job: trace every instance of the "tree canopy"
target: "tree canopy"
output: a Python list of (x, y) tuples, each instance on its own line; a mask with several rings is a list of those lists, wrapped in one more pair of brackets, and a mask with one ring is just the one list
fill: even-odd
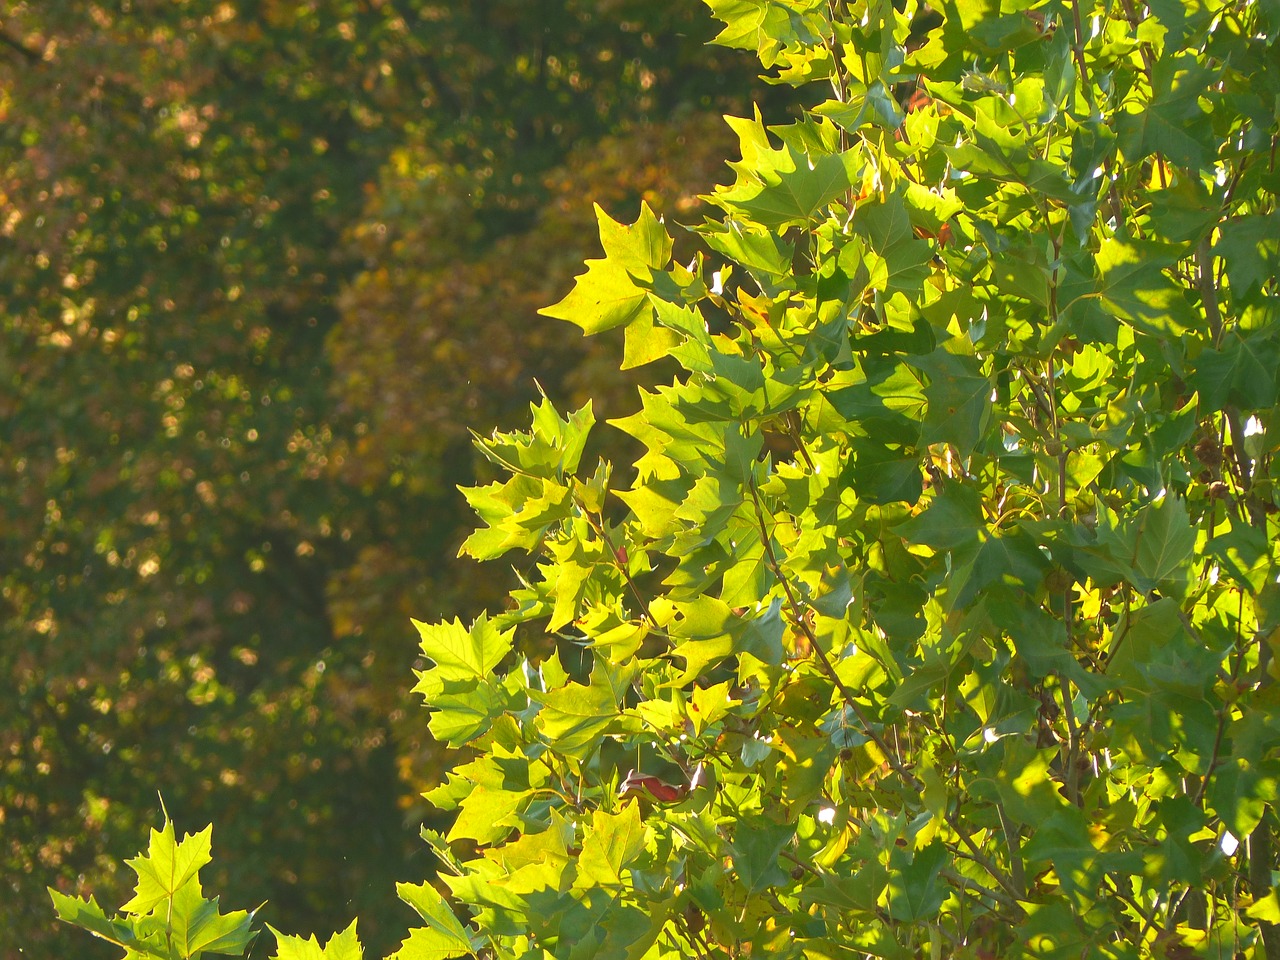
[[(482, 523), (461, 547), (474, 560), (515, 559), (523, 576), (503, 607), (474, 618), (422, 622), (418, 684), (436, 741), (469, 751), (428, 799), (455, 816), (447, 830), (422, 833), (440, 864), (440, 885), (401, 885), (398, 893), (422, 917), (394, 957), (598, 958), (733, 957), (1280, 957), (1275, 808), (1280, 772), (1275, 646), (1280, 636), (1280, 507), (1274, 477), (1280, 360), (1277, 8), (1268, 2), (945, 2), (709, 0), (722, 45), (754, 51), (772, 80), (809, 105), (794, 123), (766, 124), (758, 113), (729, 119), (740, 157), (691, 229), (701, 249), (673, 260), (676, 226), (644, 203), (632, 223), (598, 212), (602, 253), (546, 313), (597, 335), (622, 330), (622, 367), (674, 360), (681, 370), (608, 422), (640, 445), (629, 460), (595, 459), (595, 408), (535, 400), (529, 429), (499, 430), (477, 443), (497, 475), (463, 491)], [(55, 897), (60, 915), (130, 947), (160, 942), (158, 905), (188, 888), (150, 891), (142, 857), (137, 896), (111, 921), (95, 902)], [(353, 927), (326, 944), (278, 934), (277, 957), (360, 956)], [(149, 858), (174, 857), (168, 822)]]

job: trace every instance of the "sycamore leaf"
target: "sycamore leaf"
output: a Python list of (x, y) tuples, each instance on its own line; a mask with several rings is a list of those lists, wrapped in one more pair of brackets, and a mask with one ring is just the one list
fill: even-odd
[(561, 302), (538, 311), (547, 316), (576, 323), (588, 335), (629, 324), (643, 317), (651, 318), (652, 312), (646, 289), (636, 283), (636, 277), (647, 279), (651, 271), (663, 269), (670, 260), (672, 240), (647, 204), (642, 204), (640, 216), (635, 224), (627, 226), (614, 222), (597, 204), (596, 211), (605, 258), (587, 261), (587, 272), (577, 278), (574, 289)]
[(538, 727), (554, 752), (581, 760), (586, 758), (599, 747), (602, 736), (616, 721), (621, 713), (619, 704), (635, 673), (635, 665), (617, 667), (598, 660), (587, 685), (572, 682), (559, 689), (546, 692), (530, 691), (529, 697), (542, 705), (537, 716)]
[(441, 894), (428, 883), (418, 884), (397, 883), (396, 888), (398, 895), (416, 911), (425, 923), (426, 927), (413, 930), (397, 952), (391, 956), (396, 960), (447, 960), (454, 957), (473, 955), (471, 944), (465, 929)]
[(1131, 163), (1157, 152), (1169, 160), (1191, 170), (1198, 170), (1203, 166), (1211, 139), (1206, 115), (1200, 101), (1216, 82), (1216, 71), (1208, 68), (1191, 52), (1162, 58), (1155, 65), (1151, 82), (1157, 91), (1151, 101), (1130, 103), (1118, 119), (1117, 128), (1120, 149)]
[(595, 420), (590, 401), (567, 418), (561, 418), (549, 399), (544, 394), (541, 404), (530, 404), (534, 428), (529, 431), (495, 432), (490, 439), (476, 437), (476, 447), (491, 461), (515, 473), (528, 473), (548, 479), (558, 479), (577, 470), (582, 453)]
[(822, 13), (827, 5), (822, 0), (705, 0), (712, 14), (727, 25), (711, 42), (724, 46), (758, 52), (767, 67), (773, 65), (775, 52), (781, 48), (799, 45), (810, 46), (821, 44), (829, 28)]
[(927, 846), (915, 852), (909, 863), (892, 873), (887, 893), (890, 913), (894, 918), (909, 923), (921, 923), (935, 917), (947, 894), (947, 886), (940, 881), (939, 874), (948, 859), (946, 849), (941, 841), (935, 840)]
[(511, 648), (514, 628), (503, 632), (483, 613), (468, 629), (458, 620), (433, 625), (412, 621), (420, 632), (422, 653), (433, 662), (433, 667), (417, 672), (418, 682), (411, 691), (422, 695), (428, 707), (434, 711), (430, 723), (433, 734), (444, 742), (459, 746), (486, 731), (507, 705), (507, 697), (491, 675)]
[(412, 620), (421, 637), (420, 647), (424, 655), (433, 661), (434, 666), (420, 674), (424, 679), (429, 676), (430, 682), (463, 680), (482, 680), (488, 677), (511, 649), (514, 628), (502, 632), (482, 613), (467, 629), (460, 619), (440, 624), (428, 624)]
[(520, 474), (503, 483), (493, 483), (483, 487), (460, 488), (470, 505), (488, 526), (477, 530), (465, 541), (459, 552), (482, 560), (495, 558), (514, 548), (529, 550), (538, 547), (550, 526), (572, 515), (572, 488), (556, 481)]
[(211, 825), (196, 835), (186, 835), (181, 842), (176, 841), (173, 825), (167, 818), (161, 831), (151, 830), (148, 855), (125, 861), (138, 876), (134, 896), (120, 908), (123, 912), (139, 915), (148, 913), (162, 901), (174, 895), (189, 882), (195, 879), (200, 869), (211, 861)]
[(307, 938), (283, 934), (270, 925), (268, 927), (276, 938), (277, 944), (274, 960), (362, 960), (363, 952), (356, 933), (356, 921), (355, 920), (342, 932), (334, 933), (322, 948), (314, 934)]
[(728, 212), (775, 230), (806, 221), (818, 211), (848, 192), (861, 177), (861, 165), (854, 153), (807, 155), (789, 144), (775, 150), (769, 146), (762, 122), (757, 115), (755, 121), (739, 120), (734, 124), (740, 138), (743, 160), (729, 165), (737, 172), (737, 180), (732, 187), (720, 187), (709, 199)]
[(133, 926), (129, 921), (121, 919), (114, 920), (107, 918), (93, 896), (83, 899), (69, 896), (48, 888), (56, 912), (59, 919), (80, 927), (100, 938), (122, 947), (139, 952), (146, 952), (146, 948), (140, 945)]
[(923, 389), (928, 405), (923, 424), (921, 443), (928, 444), (943, 442), (952, 444), (963, 458), (971, 454), (985, 434), (990, 417), (992, 384), (982, 373), (979, 363), (972, 353), (968, 338), (956, 338), (924, 357), (912, 358), (910, 364), (928, 376), (930, 383)]
[(1265, 285), (1280, 275), (1280, 215), (1274, 212), (1268, 215), (1247, 216), (1224, 223), (1213, 251), (1225, 264), (1233, 298), (1242, 301), (1254, 300)]
[(617, 887), (624, 883), (623, 870), (642, 852), (645, 833), (640, 817), (638, 802), (625, 803), (621, 812), (613, 816), (600, 809), (593, 812), (590, 828), (584, 834), (574, 888), (586, 888), (594, 886)]
[(734, 839), (730, 847), (734, 869), (747, 892), (753, 894), (784, 881), (786, 873), (778, 862), (783, 850), (794, 838), (796, 829), (792, 824), (776, 823), (761, 816), (743, 816), (738, 819)]
[(1242, 338), (1234, 331), (1227, 336), (1221, 348), (1204, 350), (1196, 360), (1195, 369), (1188, 382), (1200, 392), (1203, 401), (1212, 409), (1221, 409), (1231, 402), (1247, 410), (1271, 407), (1276, 402), (1280, 367), (1280, 341), (1273, 336), (1257, 335)]
[(172, 909), (167, 918), (173, 942), (183, 957), (196, 957), (202, 952), (242, 956), (257, 935), (251, 928), (252, 913), (242, 910), (225, 915), (218, 913), (219, 897), (209, 900), (202, 897), (198, 882), (184, 884), (173, 898)]
[(1177, 588), (1185, 578), (1185, 567), (1190, 561), (1196, 540), (1196, 532), (1189, 519), (1184, 500), (1173, 496), (1166, 496), (1160, 503), (1145, 508), (1128, 534), (1128, 540), (1133, 551), (1132, 558), (1136, 587), (1145, 592), (1156, 588), (1164, 592)]
[(1181, 287), (1163, 272), (1177, 258), (1172, 250), (1160, 244), (1144, 241), (1127, 241), (1116, 238), (1110, 238), (1104, 241), (1097, 257), (1097, 264), (1101, 274), (1101, 294), (1104, 307), (1139, 330), (1157, 336), (1176, 336), (1195, 323), (1195, 317)]

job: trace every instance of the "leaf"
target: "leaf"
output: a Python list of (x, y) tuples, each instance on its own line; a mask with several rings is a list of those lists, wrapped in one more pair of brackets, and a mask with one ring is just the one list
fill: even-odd
[(139, 915), (148, 913), (164, 900), (173, 896), (187, 884), (195, 879), (201, 867), (211, 862), (211, 825), (196, 835), (185, 835), (181, 842), (176, 841), (173, 825), (167, 817), (161, 831), (151, 830), (148, 855), (125, 861), (138, 876), (134, 896), (120, 908), (123, 912)]
[(760, 893), (767, 888), (785, 881), (786, 873), (780, 866), (778, 861), (782, 851), (791, 841), (795, 834), (795, 825), (775, 823), (761, 816), (743, 817), (737, 819), (734, 841), (730, 846), (734, 869), (748, 894)]
[(976, 357), (964, 350), (971, 347), (965, 337), (958, 345), (954, 341), (942, 345), (925, 357), (912, 358), (910, 364), (930, 378), (924, 394), (928, 404), (920, 441), (925, 444), (946, 443), (954, 446), (961, 457), (969, 456), (985, 435), (990, 420), (992, 383), (982, 372)]
[(1247, 838), (1261, 820), (1269, 803), (1274, 803), (1279, 795), (1280, 779), (1271, 771), (1262, 771), (1242, 759), (1232, 758), (1218, 768), (1211, 778), (1207, 795), (1208, 803), (1236, 838)]
[(1159, 59), (1153, 71), (1152, 82), (1155, 93), (1149, 103), (1131, 101), (1117, 120), (1118, 144), (1130, 164), (1158, 152), (1171, 161), (1193, 171), (1198, 171), (1204, 166), (1209, 140), (1205, 135), (1207, 119), (1199, 100), (1216, 81), (1216, 72), (1204, 66), (1191, 52)]
[(642, 318), (652, 318), (647, 292), (634, 278), (648, 279), (651, 271), (663, 269), (670, 260), (672, 240), (646, 203), (642, 203), (639, 219), (632, 226), (625, 226), (612, 220), (598, 204), (595, 208), (605, 258), (587, 261), (587, 272), (578, 277), (572, 292), (557, 304), (539, 310), (543, 315), (576, 323), (588, 335), (629, 324)]
[(741, 140), (743, 159), (731, 165), (739, 175), (733, 187), (720, 187), (710, 199), (730, 213), (775, 230), (807, 222), (810, 217), (850, 190), (860, 177), (861, 166), (853, 153), (806, 155), (788, 144), (776, 150), (769, 147), (762, 123), (757, 115), (756, 120), (730, 120)]
[(1197, 357), (1189, 382), (1199, 393), (1210, 409), (1221, 409), (1231, 403), (1248, 410), (1270, 407), (1276, 403), (1278, 392), (1277, 371), (1280, 367), (1280, 342), (1266, 334), (1241, 337), (1234, 331), (1227, 335), (1221, 349), (1206, 349)]
[(403, 960), (437, 960), (473, 954), (470, 941), (464, 928), (440, 893), (428, 883), (418, 884), (398, 883), (395, 888), (401, 900), (410, 905), (426, 924), (424, 929), (411, 931), (410, 936), (394, 956)]
[(1158, 336), (1177, 336), (1195, 323), (1195, 317), (1181, 289), (1162, 271), (1177, 259), (1170, 248), (1148, 241), (1126, 241), (1110, 237), (1103, 242), (1096, 261), (1100, 272), (1102, 304), (1117, 316), (1143, 332)]
[(476, 530), (463, 544), (459, 552), (481, 560), (496, 558), (514, 548), (531, 550), (539, 546), (551, 525), (570, 517), (572, 510), (572, 489), (568, 486), (551, 480), (520, 474), (503, 483), (493, 483), (483, 487), (459, 488), (474, 511), (489, 525), (487, 529)]
[(420, 686), (432, 687), (436, 684), (445, 681), (483, 680), (488, 678), (511, 649), (514, 628), (501, 633), (483, 612), (467, 629), (458, 618), (450, 623), (430, 624), (412, 620), (421, 638), (420, 648), (423, 654), (433, 662), (434, 666), (420, 673)]
[(821, 11), (822, 5), (812, 0), (782, 3), (771, 0), (705, 0), (713, 16), (725, 23), (725, 27), (711, 42), (724, 46), (759, 52), (766, 66), (773, 65), (776, 51), (799, 44), (811, 45), (820, 44), (823, 38), (822, 19), (810, 11)]
[(1256, 300), (1264, 285), (1280, 274), (1280, 215), (1272, 213), (1268, 215), (1252, 215), (1230, 220), (1222, 224), (1219, 238), (1213, 248), (1214, 255), (1222, 258), (1226, 267), (1232, 298), (1244, 302)]
[(1254, 903), (1245, 910), (1245, 915), (1251, 918), (1272, 924), (1280, 923), (1280, 900), (1275, 889), (1272, 889), (1266, 896), (1254, 901)]
[(83, 899), (68, 896), (52, 889), (47, 888), (59, 919), (83, 928), (98, 937), (120, 946), (141, 952), (146, 949), (140, 946), (132, 924), (125, 920), (112, 920), (106, 917), (101, 908), (92, 896)]
[(634, 667), (627, 669), (597, 661), (588, 686), (572, 682), (561, 688), (543, 693), (530, 691), (530, 698), (543, 705), (537, 716), (537, 727), (552, 749), (560, 754), (580, 760), (585, 759), (598, 748), (603, 735), (615, 723), (621, 712), (618, 705), (634, 674)]
[(188, 882), (173, 897), (172, 908), (167, 917), (173, 942), (183, 957), (197, 957), (201, 952), (240, 956), (246, 952), (257, 935), (251, 928), (252, 914), (243, 910), (224, 915), (218, 913), (219, 897), (209, 900), (202, 897), (198, 882)]
[(307, 938), (283, 934), (274, 928), (268, 925), (277, 942), (275, 960), (362, 960), (363, 951), (357, 937), (355, 919), (344, 931), (334, 933), (322, 948), (314, 934)]
[(620, 813), (612, 815), (600, 810), (593, 811), (590, 828), (584, 832), (576, 879), (574, 885), (577, 889), (599, 886), (617, 888), (624, 884), (623, 869), (636, 859), (643, 848), (645, 834), (640, 818), (638, 802), (629, 802), (624, 805)]
[(1133, 548), (1134, 583), (1143, 593), (1157, 588), (1164, 592), (1180, 590), (1195, 546), (1195, 531), (1190, 522), (1184, 500), (1173, 496), (1166, 496), (1157, 504), (1147, 507), (1140, 513), (1127, 539)]
[(946, 886), (939, 881), (939, 873), (948, 859), (945, 847), (940, 840), (936, 840), (914, 853), (909, 864), (891, 872), (887, 893), (890, 915), (895, 919), (909, 923), (919, 923), (932, 919), (938, 912), (946, 895)]

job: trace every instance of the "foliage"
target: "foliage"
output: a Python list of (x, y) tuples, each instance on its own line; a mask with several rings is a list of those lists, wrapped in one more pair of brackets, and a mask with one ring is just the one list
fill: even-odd
[[(219, 914), (218, 901), (204, 898), (198, 872), (211, 862), (211, 825), (195, 836), (188, 834), (179, 842), (167, 812), (162, 830), (152, 830), (148, 851), (126, 862), (138, 877), (133, 896), (122, 905), (115, 918), (108, 917), (94, 897), (80, 898), (49, 890), (59, 918), (125, 950), (126, 958), (154, 958), (158, 960), (197, 960), (206, 954), (245, 956), (258, 935), (252, 924), (257, 911)], [(426, 925), (413, 930), (390, 960), (436, 960), (471, 952), (471, 941), (439, 892), (427, 884), (397, 884), (399, 896), (417, 912)], [(269, 926), (277, 945), (273, 960), (360, 960), (364, 953), (353, 922), (344, 930), (333, 935), (322, 948), (314, 936), (306, 938), (285, 934)]]
[(162, 831), (152, 830), (148, 852), (127, 862), (138, 878), (133, 897), (121, 907), (121, 918), (110, 920), (92, 896), (84, 900), (49, 890), (59, 918), (75, 924), (126, 950), (126, 955), (160, 957), (170, 960), (187, 960), (209, 953), (242, 957), (254, 939), (250, 913), (238, 911), (225, 915), (218, 913), (218, 898), (204, 899), (198, 871), (211, 861), (211, 827), (177, 841), (173, 826), (167, 817)]
[(541, 400), (529, 430), (498, 432), (478, 444), (501, 478), (465, 491), (484, 524), (463, 546), (477, 560), (523, 551), (536, 558), (501, 613), (419, 626), (426, 667), (418, 676), (435, 737), (475, 753), (428, 797), (457, 816), (447, 833), (424, 832), (467, 925), (433, 956), (554, 957), (1280, 957), (1274, 840), (1280, 761), (1275, 645), (1280, 635), (1280, 522), (1275, 477), (1278, 347), (1275, 6), (1265, 3), (944, 2), (935, 16), (911, 3), (711, 0), (724, 44), (753, 49), (780, 85), (829, 85), (832, 94), (789, 126), (734, 118), (742, 156), (708, 201), (724, 215), (694, 228), (708, 251), (681, 266), (667, 225), (645, 205), (633, 225), (599, 217), (604, 254), (549, 313), (592, 331), (623, 329), (627, 365), (673, 357), (684, 370), (670, 385), (642, 391), (638, 412), (610, 421), (644, 447), (626, 472), (584, 457), (596, 420), (590, 404), (565, 417)]
[[(711, 4), (726, 26), (719, 41), (754, 48), (780, 83), (831, 82), (833, 96), (787, 127), (733, 119), (743, 157), (710, 200), (724, 215), (697, 228), (711, 253), (686, 267), (671, 263), (669, 231), (647, 207), (630, 227), (601, 217), (604, 253), (550, 313), (593, 331), (624, 327), (627, 364), (673, 355), (686, 372), (671, 385), (642, 393), (640, 412), (612, 422), (646, 447), (625, 481), (607, 464), (579, 469), (592, 410), (561, 419), (547, 403), (536, 406), (532, 431), (496, 434), (480, 447), (509, 477), (466, 492), (485, 524), (463, 547), (484, 560), (517, 548), (538, 554), (538, 568), (498, 617), (420, 627), (429, 668), (419, 676), (436, 737), (479, 752), (429, 798), (458, 816), (446, 836), (428, 836), (485, 950), (498, 957), (783, 956), (1275, 956), (1274, 804), (1280, 771), (1273, 647), (1280, 630), (1280, 524), (1272, 470), (1277, 396), (1276, 64), (1269, 8), (1254, 4), (1153, 5), (1121, 14), (1082, 4), (949, 4), (923, 37), (890, 4), (795, 4)], [(516, 640), (555, 635), (558, 652), (533, 663)]]
[[(109, 901), (128, 883), (118, 864), (158, 788), (190, 816), (219, 819), (222, 856), (205, 870), (208, 883), (240, 902), (270, 901), (281, 926), (317, 926), (337, 904), (360, 912), (367, 943), (387, 945), (400, 920), (378, 892), (421, 861), (403, 822), (421, 819), (420, 791), (437, 783), (444, 760), (409, 716), (405, 617), (472, 611), (501, 593), (501, 577), (471, 577), (444, 562), (466, 535), (457, 482), (476, 482), (465, 431), (526, 402), (538, 304), (478, 296), (513, 249), (522, 273), (559, 258), (564, 283), (593, 235), (576, 227), (607, 176), (619, 202), (681, 203), (709, 186), (711, 175), (674, 177), (675, 146), (747, 76), (732, 50), (708, 62), (696, 11), (609, 0), (526, 3), (183, 0), (101, 3), (7, 2), (0, 25), (0, 514), (0, 671), (12, 692), (0, 706), (0, 953), (74, 954), (70, 928), (47, 929), (44, 885)], [(452, 350), (484, 353), (486, 406), (441, 420), (397, 407), (394, 393), (361, 390), (359, 359), (378, 355), (396, 320), (401, 335), (438, 309)], [(553, 397), (571, 394), (576, 373), (599, 385), (604, 364), (587, 371), (581, 350), (540, 358), (535, 371)], [(402, 240), (399, 285), (379, 287), (371, 257), (390, 263), (373, 238)], [(434, 364), (431, 399), (463, 395), (470, 367)], [(444, 450), (450, 462), (427, 482), (394, 484), (395, 475), (422, 478)], [(632, 129), (644, 129), (661, 150), (631, 152)], [(581, 164), (589, 144), (616, 161)], [(418, 353), (395, 346), (415, 377)], [(447, 171), (443, 182), (416, 176), (423, 167)]]

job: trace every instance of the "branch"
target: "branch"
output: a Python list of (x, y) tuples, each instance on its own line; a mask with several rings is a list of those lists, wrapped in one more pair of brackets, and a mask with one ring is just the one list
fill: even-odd
[(43, 64), (43, 57), (42, 53), (27, 46), (19, 40), (12, 36), (6, 31), (0, 30), (0, 43), (19, 53), (29, 61), (36, 64)]
[(755, 481), (752, 477), (748, 482), (754, 505), (761, 536), (771, 570), (784, 589), (795, 626), (802, 631), (822, 668), (835, 685), (845, 703), (858, 720), (867, 735), (881, 751), (892, 769), (913, 789), (922, 789), (922, 784), (912, 773), (905, 768), (896, 753), (873, 727), (852, 692), (840, 677), (804, 617), (804, 611), (781, 568), (772, 545), (772, 540), (765, 524), (763, 511)]

